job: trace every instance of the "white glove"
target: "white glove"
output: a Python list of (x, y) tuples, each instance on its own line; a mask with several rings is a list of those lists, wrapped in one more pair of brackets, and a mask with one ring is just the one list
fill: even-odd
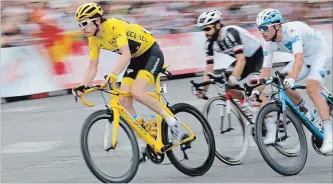
[(286, 87), (291, 88), (293, 88), (295, 85), (295, 79), (291, 78), (286, 78), (283, 83)]
[(259, 95), (262, 93), (258, 90), (253, 90), (250, 97), (251, 100), (255, 100), (256, 99), (256, 95), (260, 96)]
[(235, 85), (239, 84), (239, 81), (237, 80), (235, 76), (231, 75), (230, 75), (228, 80), (231, 85)]

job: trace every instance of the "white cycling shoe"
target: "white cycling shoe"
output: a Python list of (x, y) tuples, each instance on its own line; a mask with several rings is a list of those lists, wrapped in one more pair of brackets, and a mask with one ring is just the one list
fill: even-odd
[(333, 147), (332, 134), (332, 122), (328, 122), (330, 123), (326, 123), (323, 125), (324, 131), (324, 138), (323, 143), (320, 149), (321, 152), (325, 154), (330, 153), (333, 151)]
[(276, 123), (276, 116), (272, 117), (269, 117), (265, 119), (267, 131), (266, 136), (264, 140), (264, 144), (266, 145), (273, 144), (275, 143), (276, 130), (277, 132), (275, 121)]

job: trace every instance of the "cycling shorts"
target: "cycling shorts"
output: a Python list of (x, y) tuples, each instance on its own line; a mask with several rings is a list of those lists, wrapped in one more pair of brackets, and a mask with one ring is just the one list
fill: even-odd
[(132, 58), (124, 74), (123, 78), (121, 82), (121, 85), (127, 84), (131, 86), (133, 85), (135, 79), (137, 78), (141, 78), (145, 79), (151, 86), (154, 83), (158, 75), (161, 71), (164, 64), (164, 56), (158, 44), (155, 42), (146, 52), (139, 56), (135, 58)]
[[(298, 76), (295, 81), (297, 82), (306, 78), (306, 80), (315, 80), (319, 81), (323, 86), (324, 82), (324, 79), (323, 72), (326, 72), (332, 69), (332, 54), (327, 53), (323, 52), (324, 53), (318, 53), (311, 56), (305, 57), (304, 58), (304, 63), (300, 72)], [(282, 71), (290, 73), (292, 71), (295, 61), (291, 61), (293, 62), (288, 63), (288, 65), (284, 67)]]

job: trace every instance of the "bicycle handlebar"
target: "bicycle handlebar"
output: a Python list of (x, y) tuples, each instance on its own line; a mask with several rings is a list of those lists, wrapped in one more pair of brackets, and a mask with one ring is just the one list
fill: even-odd
[[(115, 86), (117, 85), (112, 85), (104, 83), (102, 84), (86, 86), (85, 88), (79, 89), (77, 90), (82, 91), (83, 89), (83, 93), (81, 97), (80, 95), (80, 100), (85, 106), (92, 107), (93, 107), (97, 104), (90, 103), (85, 100), (84, 95), (85, 95), (94, 91), (101, 90), (102, 90), (108, 87), (111, 91), (111, 94), (115, 95), (128, 96), (132, 93), (129, 91), (121, 91)], [(163, 68), (161, 72), (162, 73), (166, 75), (166, 76), (170, 78), (174, 76), (168, 71), (164, 68)], [(105, 75), (104, 78), (105, 80), (107, 77), (107, 75)], [(75, 98), (77, 102), (77, 97), (75, 97)]]

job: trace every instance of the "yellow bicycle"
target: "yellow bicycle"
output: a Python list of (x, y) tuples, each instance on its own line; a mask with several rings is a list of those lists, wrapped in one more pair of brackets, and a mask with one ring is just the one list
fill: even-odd
[[(207, 158), (197, 167), (193, 167), (183, 166), (180, 159), (179, 161), (175, 156), (173, 151), (176, 147), (180, 147), (184, 154), (184, 159), (188, 159), (188, 157), (184, 150), (190, 149), (192, 143), (196, 138), (196, 134), (182, 121), (182, 125), (188, 133), (184, 139), (175, 145), (169, 141), (168, 125), (167, 124), (160, 115), (156, 114), (157, 124), (157, 137), (151, 136), (147, 130), (136, 121), (133, 118), (119, 102), (119, 97), (124, 96), (130, 96), (131, 92), (119, 91), (115, 85), (111, 86), (107, 84), (94, 85), (86, 87), (83, 94), (80, 99), (83, 104), (89, 107), (95, 106), (95, 104), (90, 103), (85, 100), (84, 95), (98, 90), (102, 92), (106, 92), (110, 94), (109, 108), (106, 104), (106, 110), (99, 110), (91, 114), (84, 123), (81, 132), (81, 148), (85, 162), (90, 170), (100, 181), (105, 182), (127, 183), (133, 179), (137, 172), (140, 161), (140, 154), (136, 136), (133, 130), (146, 141), (148, 154), (151, 160), (155, 163), (161, 163), (161, 158), (163, 162), (164, 154), (165, 152), (171, 162), (178, 170), (186, 175), (193, 176), (199, 176), (205, 174), (211, 167), (214, 161), (215, 155), (215, 139), (211, 128), (208, 122), (202, 113), (192, 105), (184, 103), (180, 103), (170, 106), (168, 101), (166, 105), (162, 101), (163, 91), (160, 86), (160, 74), (162, 73), (168, 76), (172, 75), (166, 70), (168, 66), (164, 66), (161, 72), (157, 77), (155, 86), (156, 92), (146, 92), (151, 96), (157, 99), (165, 110), (171, 115), (175, 117), (175, 114), (182, 112), (190, 114), (196, 118), (201, 124), (203, 133), (201, 132), (205, 139), (208, 146), (208, 151)], [(132, 163), (127, 173), (121, 176), (109, 176), (102, 172), (94, 163), (90, 155), (88, 148), (88, 137), (89, 131), (93, 124), (101, 119), (108, 119), (107, 128), (112, 126), (112, 131), (110, 130), (105, 131), (104, 140), (104, 151), (116, 150), (117, 146), (117, 141), (118, 129), (121, 128), (125, 131), (131, 143), (132, 157)], [(110, 141), (109, 137), (112, 137), (110, 147), (105, 147), (107, 141)], [(107, 135), (111, 131), (112, 136)]]

